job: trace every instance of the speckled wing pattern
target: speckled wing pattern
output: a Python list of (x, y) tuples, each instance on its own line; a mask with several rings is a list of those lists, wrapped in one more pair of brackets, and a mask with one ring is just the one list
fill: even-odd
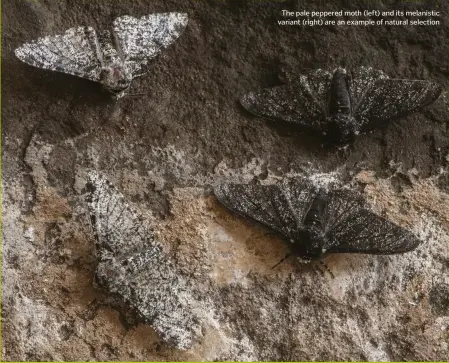
[(107, 180), (95, 172), (90, 172), (87, 185), (87, 202), (95, 237), (98, 263), (95, 279), (98, 286), (122, 300), (135, 310), (143, 321), (150, 324), (166, 342), (180, 349), (186, 349), (191, 346), (196, 335), (201, 329), (197, 319), (191, 308), (192, 299), (187, 281), (179, 276), (176, 267), (164, 252), (160, 244), (156, 241), (154, 232), (143, 219), (141, 215), (127, 204), (122, 194)]
[(332, 73), (322, 70), (318, 70), (310, 74), (301, 76), (299, 80), (293, 84), (262, 89), (258, 91), (245, 94), (240, 101), (243, 107), (254, 115), (269, 119), (302, 124), (304, 126), (322, 132), (325, 130), (325, 126), (327, 111), (327, 102), (329, 88), (332, 77)]
[(119, 47), (123, 54), (124, 60), (130, 68), (135, 77), (145, 72), (145, 67), (148, 61), (158, 55), (161, 50), (167, 47), (175, 41), (182, 33), (187, 25), (188, 19), (187, 14), (183, 13), (159, 13), (145, 16), (139, 19), (129, 16), (123, 16), (116, 19), (113, 24), (113, 30)]
[(327, 202), (325, 210), (322, 217), (322, 224), (326, 241), (324, 248), (330, 252), (345, 253), (386, 254), (393, 254), (407, 252), (413, 250), (420, 244), (420, 240), (415, 237), (412, 233), (385, 219), (370, 211), (363, 198), (350, 190), (341, 189), (330, 191), (327, 195)]
[(375, 85), (378, 80), (390, 78), (383, 71), (374, 69), (370, 67), (359, 67), (361, 68), (354, 69), (350, 71), (346, 71), (347, 75), (348, 86), (350, 91), (352, 110), (353, 113), (358, 109), (367, 92)]
[[(324, 251), (339, 253), (392, 254), (410, 251), (417, 247), (420, 242), (412, 233), (370, 211), (362, 197), (351, 191), (343, 189), (336, 189), (325, 193), (323, 209), (320, 216), (320, 233), (322, 240), (320, 244)], [(231, 210), (250, 220), (259, 223), (277, 234), (287, 242), (302, 244), (309, 242), (297, 240), (298, 232), (307, 232), (311, 227), (304, 223), (315, 199), (322, 190), (316, 187), (309, 180), (300, 180), (285, 180), (279, 185), (269, 185), (223, 184), (215, 187), (214, 192), (218, 200)]]
[(75, 27), (67, 30), (64, 34), (44, 37), (22, 45), (15, 50), (15, 54), (19, 59), (28, 64), (43, 69), (61, 72), (89, 79), (98, 82), (100, 79), (101, 67), (101, 58), (97, 35), (95, 31), (92, 27)]
[(291, 241), (297, 229), (303, 228), (303, 221), (316, 194), (316, 189), (307, 181), (305, 180), (300, 182), (296, 181), (283, 181), (281, 185), (266, 185), (266, 186), (246, 184), (222, 184), (215, 187), (214, 194), (220, 202), (234, 212), (259, 224), (278, 234), (287, 241)]
[(435, 101), (439, 96), (441, 92), (441, 87), (437, 84), (433, 82), (422, 80), (388, 79), (383, 78), (376, 81), (371, 87), (367, 88), (362, 101), (355, 110), (354, 117), (357, 122), (362, 125), (362, 131), (368, 131), (393, 119), (407, 115)]

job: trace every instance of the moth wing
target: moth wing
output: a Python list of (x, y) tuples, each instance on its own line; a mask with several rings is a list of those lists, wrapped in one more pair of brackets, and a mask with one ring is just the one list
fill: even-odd
[(149, 59), (156, 57), (162, 49), (167, 47), (175, 41), (183, 32), (188, 22), (188, 16), (184, 13), (176, 13), (160, 13), (147, 15), (139, 19), (129, 16), (123, 16), (115, 19), (113, 23), (113, 31), (126, 65), (131, 69), (133, 75), (137, 76), (145, 72), (145, 67)]
[(441, 92), (441, 87), (437, 84), (433, 82), (424, 80), (385, 79), (378, 79), (367, 91), (354, 113), (354, 117), (361, 127), (362, 131), (367, 131), (376, 127), (392, 119), (407, 115), (435, 101), (439, 96)]
[(317, 189), (309, 180), (302, 178), (297, 179), (284, 179), (281, 185), (282, 191), (289, 205), (292, 212), (295, 217), (297, 225), (302, 226), (305, 218), (317, 194)]
[(243, 107), (254, 115), (269, 119), (295, 123), (322, 132), (325, 130), (325, 120), (327, 112), (327, 94), (332, 77), (330, 73), (322, 70), (319, 70), (306, 76), (300, 76), (300, 81), (290, 85), (279, 86), (245, 94), (240, 101)]
[(333, 77), (333, 73), (320, 69), (318, 69), (311, 72), (305, 76), (301, 76), (300, 79), (301, 83), (307, 91), (311, 96), (315, 103), (321, 110), (324, 115), (328, 116), (328, 106), (330, 97), (329, 93), (330, 91), (330, 87)]
[(100, 81), (101, 65), (97, 35), (95, 31), (92, 27), (77, 27), (69, 29), (62, 35), (50, 36), (44, 37), (22, 45), (15, 50), (15, 54), (19, 59), (28, 64), (36, 67), (69, 74), (95, 81)]
[(95, 172), (90, 172), (88, 177), (87, 190), (88, 192), (86, 198), (92, 226), (94, 231), (98, 251), (101, 253), (110, 253), (115, 257), (125, 256), (137, 250), (148, 248), (155, 245), (154, 232), (147, 223), (143, 223), (142, 215), (129, 206), (120, 192), (106, 179)]
[(362, 67), (352, 70), (348, 75), (348, 80), (353, 114), (355, 109), (356, 111), (360, 103), (363, 99), (365, 95), (374, 85), (378, 80), (383, 79), (387, 79), (389, 78), (383, 71), (374, 69), (370, 67)]
[(387, 254), (392, 254), (401, 253), (413, 250), (420, 244), (420, 240), (415, 237), (412, 233), (385, 219), (370, 211), (362, 198), (347, 190), (333, 190), (328, 195), (328, 201), (323, 218), (324, 230), (327, 242), (325, 247), (329, 252), (346, 253)]
[(191, 309), (192, 298), (187, 281), (181, 278), (176, 267), (154, 238), (154, 232), (142, 219), (141, 214), (132, 209), (126, 202), (122, 194), (107, 180), (95, 172), (91, 172), (88, 179), (87, 190), (87, 202), (96, 239), (98, 257), (99, 262), (96, 271), (96, 282), (100, 287), (117, 296), (138, 312), (140, 317), (152, 326), (161, 336), (163, 340), (181, 349), (186, 349), (190, 347), (196, 334), (200, 327), (198, 320)]
[(166, 342), (180, 349), (186, 349), (191, 346), (196, 335), (200, 328), (200, 323), (191, 306), (194, 301), (188, 281), (180, 275), (178, 270), (161, 248), (158, 246), (149, 250), (144, 250), (129, 255), (125, 258), (100, 261), (96, 270), (96, 282), (102, 288), (119, 297), (132, 308), (136, 311), (144, 322), (149, 323)]
[[(294, 185), (267, 185), (223, 184), (216, 187), (214, 190), (215, 195), (220, 202), (231, 210), (250, 220), (258, 223), (272, 231), (288, 241), (294, 236), (296, 231), (302, 227), (302, 221), (305, 211), (298, 205), (292, 208), (295, 201), (294, 198), (301, 194)], [(296, 215), (297, 211), (302, 215)]]

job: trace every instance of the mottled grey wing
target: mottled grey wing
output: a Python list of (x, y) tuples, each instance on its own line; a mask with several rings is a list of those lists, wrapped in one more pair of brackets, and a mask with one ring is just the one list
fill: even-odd
[(323, 218), (323, 227), (327, 242), (324, 247), (328, 252), (345, 253), (388, 254), (402, 253), (413, 250), (419, 245), (420, 241), (410, 232), (383, 218), (370, 211), (362, 198), (351, 191), (343, 190), (333, 190), (328, 195), (328, 200)]
[(184, 13), (159, 13), (145, 16), (139, 19), (129, 16), (123, 16), (116, 19), (113, 24), (113, 31), (126, 65), (131, 69), (133, 76), (137, 76), (145, 72), (145, 66), (148, 62), (148, 60), (157, 56), (162, 49), (167, 47), (175, 41), (183, 32), (188, 22), (188, 16)]
[(199, 323), (191, 308), (192, 300), (187, 281), (181, 278), (176, 267), (164, 252), (161, 246), (155, 239), (153, 230), (142, 220), (142, 216), (128, 205), (120, 192), (105, 179), (94, 172), (90, 172), (87, 187), (87, 199), (90, 216), (96, 239), (97, 254), (99, 263), (96, 270), (96, 282), (98, 286), (121, 299), (137, 312), (144, 321), (152, 325), (155, 330), (160, 334), (163, 340), (178, 348), (185, 349), (190, 347), (196, 334), (200, 328)]
[(432, 81), (418, 80), (386, 79), (378, 79), (367, 91), (354, 113), (354, 117), (362, 127), (361, 131), (367, 131), (376, 127), (390, 120), (398, 117), (405, 116), (435, 101), (439, 96), (441, 92), (441, 87)]
[(240, 101), (243, 107), (248, 111), (258, 116), (273, 120), (278, 120), (300, 124), (305, 127), (321, 132), (326, 131), (325, 120), (328, 112), (327, 107), (329, 86), (333, 75), (323, 70), (318, 70), (306, 76), (301, 76), (299, 81), (291, 85), (287, 85), (264, 89), (256, 92), (251, 92), (243, 96)]
[(97, 36), (95, 30), (91, 27), (79, 27), (68, 29), (63, 35), (50, 36), (44, 37), (22, 45), (15, 50), (15, 54), (19, 59), (28, 64), (39, 68), (66, 73), (91, 80), (96, 81), (100, 81), (101, 65), (101, 56), (99, 52)]
[(88, 179), (87, 188), (88, 192), (87, 199), (90, 216), (96, 239), (97, 248), (100, 253), (108, 253), (115, 257), (121, 256), (125, 256), (129, 254), (155, 245), (154, 232), (143, 220), (142, 216), (137, 211), (133, 210), (125, 200), (122, 194), (106, 179), (95, 172), (91, 172)]
[(302, 224), (310, 196), (306, 194), (311, 191), (306, 188), (301, 192), (299, 184), (289, 184), (285, 183), (280, 186), (274, 185), (226, 184), (218, 185), (214, 190), (215, 195), (219, 201), (231, 210), (250, 220), (258, 223), (279, 235), (287, 241), (291, 240), (297, 230), (302, 228)]

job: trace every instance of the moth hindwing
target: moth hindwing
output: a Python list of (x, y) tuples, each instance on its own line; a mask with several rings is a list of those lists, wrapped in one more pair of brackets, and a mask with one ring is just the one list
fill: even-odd
[(397, 254), (413, 250), (419, 245), (420, 241), (410, 232), (370, 211), (363, 199), (358, 194), (346, 189), (335, 189), (328, 191), (324, 189), (315, 187), (310, 181), (302, 180), (284, 180), (281, 184), (271, 185), (223, 184), (216, 187), (214, 191), (218, 200), (228, 208), (244, 217), (260, 224), (279, 235), (289, 246), (294, 254), (306, 260), (319, 259), (327, 253)]
[(95, 273), (95, 280), (98, 287), (114, 295), (135, 310), (143, 321), (150, 324), (158, 333), (164, 341), (180, 349), (186, 349), (190, 347), (200, 329), (200, 323), (193, 311), (192, 304), (193, 300), (189, 283), (186, 279), (181, 277), (175, 265), (163, 250), (156, 238), (154, 232), (143, 219), (141, 214), (129, 206), (120, 192), (102, 176), (95, 172), (91, 172), (88, 179), (86, 199), (95, 237), (98, 264)]
[(134, 78), (146, 73), (149, 60), (155, 57), (165, 48), (174, 42), (182, 33), (188, 22), (187, 14), (181, 13), (162, 13), (158, 14), (151, 14), (138, 19), (130, 16), (122, 16), (113, 21), (112, 33), (106, 29), (97, 33), (93, 27), (84, 26), (68, 29), (64, 34), (39, 38), (15, 49), (15, 54), (18, 58), (26, 63), (39, 68), (66, 73), (101, 83), (107, 90), (119, 97), (123, 96)]
[(381, 71), (366, 67), (362, 67), (351, 71), (340, 68), (330, 72), (320, 69), (299, 77), (294, 83), (248, 93), (241, 98), (241, 103), (246, 110), (258, 116), (273, 120), (278, 120), (300, 124), (304, 128), (319, 132), (335, 142), (351, 142), (357, 134), (369, 131), (396, 118), (405, 116), (435, 101), (441, 93), (441, 87), (434, 82), (422, 80), (391, 79)]

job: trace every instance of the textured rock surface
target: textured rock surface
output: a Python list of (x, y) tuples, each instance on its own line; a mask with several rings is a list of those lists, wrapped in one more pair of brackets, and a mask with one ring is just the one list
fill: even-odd
[[(3, 360), (366, 360), (446, 360), (448, 312), (447, 186), (446, 91), (431, 107), (359, 138), (346, 151), (322, 148), (320, 142), (289, 125), (274, 125), (246, 114), (238, 104), (237, 97), (254, 88), (275, 86), (313, 67), (328, 68), (368, 65), (399, 78), (429, 79), (447, 85), (447, 31), (444, 27), (375, 28), (320, 28), (278, 27), (275, 23), (282, 9), (295, 7), (297, 2), (179, 1), (123, 1), (119, 2), (19, 1), (3, 4), (3, 325)], [(397, 256), (330, 256), (326, 261), (335, 279), (311, 266), (288, 261), (271, 270), (287, 250), (280, 240), (265, 230), (231, 214), (212, 197), (210, 185), (222, 181), (275, 183), (283, 176), (305, 173), (321, 180), (332, 178), (358, 189), (378, 212), (412, 231), (425, 241), (415, 252)], [(101, 171), (145, 217), (180, 270), (198, 280), (203, 295), (213, 306), (203, 314), (204, 335), (189, 351), (179, 351), (164, 344), (150, 326), (133, 321), (120, 307), (109, 305), (109, 297), (91, 287), (96, 264), (94, 242), (84, 200), (86, 176), (93, 167)], [(14, 57), (13, 48), (38, 36), (60, 33), (70, 27), (86, 24), (105, 29), (115, 17), (126, 14), (137, 16), (160, 11), (181, 11), (189, 14), (189, 24), (181, 39), (154, 61), (152, 71), (134, 81), (130, 93), (148, 92), (145, 96), (124, 98), (115, 103), (98, 85), (85, 80), (28, 67)], [(366, 2), (352, 1), (351, 8), (362, 8)], [(447, 8), (440, 8), (444, 25), (447, 20)], [(311, 4), (301, 2), (301, 7), (312, 9)]]

